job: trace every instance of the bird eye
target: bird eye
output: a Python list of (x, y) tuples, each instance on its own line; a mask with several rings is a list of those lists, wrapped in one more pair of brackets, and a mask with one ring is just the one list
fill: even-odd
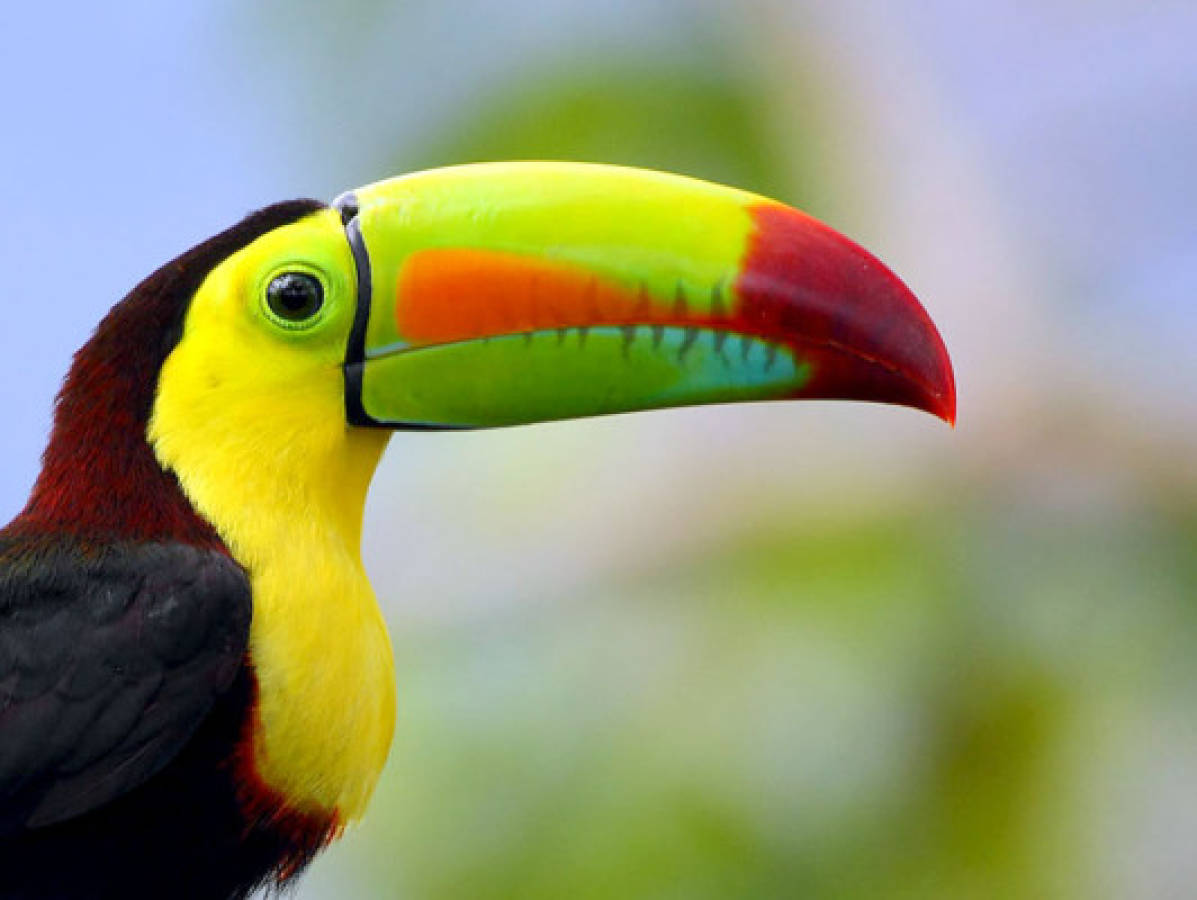
[(266, 298), (269, 309), (283, 324), (301, 324), (315, 317), (324, 305), (324, 293), (322, 283), (314, 276), (303, 272), (286, 272), (272, 279), (266, 289)]

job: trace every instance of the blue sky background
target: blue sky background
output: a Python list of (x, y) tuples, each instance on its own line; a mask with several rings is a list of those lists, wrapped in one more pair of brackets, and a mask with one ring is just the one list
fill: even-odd
[[(902, 411), (829, 404), (698, 410), (494, 433), (397, 439), (381, 468), (368, 510), (364, 556), (396, 639), (401, 689), (400, 736), (371, 819), (316, 866), (298, 897), (501, 897), (505, 876), (528, 897), (558, 897), (611, 877), (624, 897), (656, 896), (648, 855), (674, 883), (689, 871), (738, 896), (749, 872), (771, 872), (785, 886), (804, 876), (808, 897), (876, 897), (905, 885), (921, 896), (1094, 896), (1087, 884), (1133, 900), (1181, 896), (1197, 879), (1190, 847), (1197, 807), (1197, 623), (1193, 619), (1197, 422), (1197, 7), (1191, 2), (989, 0), (985, 2), (611, 0), (196, 2), (77, 5), (8, 3), (0, 15), (0, 194), (7, 205), (2, 228), (0, 518), (16, 514), (36, 474), (54, 393), (73, 353), (106, 310), (155, 267), (254, 208), (293, 196), (323, 197), (415, 166), (463, 160), (510, 133), (521, 155), (540, 156), (538, 137), (567, 127), (519, 99), (579, 67), (600, 72), (580, 89), (594, 93), (652, 59), (689, 71), (720, 67), (752, 90), (777, 183), (890, 263), (926, 302), (951, 348), (961, 389), (956, 431)], [(632, 114), (582, 145), (596, 159), (623, 154), (620, 129), (648, 137), (631, 156), (647, 165), (678, 158), (673, 134)], [(885, 856), (927, 827), (923, 854)], [(631, 93), (646, 102), (668, 86), (648, 78)], [(862, 873), (859, 889), (831, 890), (843, 873)], [(943, 734), (961, 736), (959, 758), (935, 742)]]

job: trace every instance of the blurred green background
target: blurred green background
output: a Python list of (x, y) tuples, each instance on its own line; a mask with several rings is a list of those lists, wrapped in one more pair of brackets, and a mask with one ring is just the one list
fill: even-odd
[[(460, 2), (183, 3), (171, 14), (132, 4), (67, 31), (67, 83), (5, 89), (44, 129), (84, 104), (93, 73), (133, 99), (109, 105), (91, 129), (95, 156), (31, 128), (7, 149), (5, 186), (20, 197), (35, 157), (83, 167), (59, 189), (78, 199), (85, 183), (109, 225), (88, 235), (60, 277), (76, 285), (90, 266), (99, 282), (60, 341), (13, 332), (4, 351), (48, 360), (33, 389), (6, 384), (8, 407), (29, 402), (31, 444), (12, 444), (3, 498), (14, 512), (31, 478), (54, 380), (86, 327), (141, 274), (253, 203), (295, 193), (323, 196), (403, 170), (489, 158), (571, 158), (664, 168), (757, 190), (803, 207), (866, 244), (904, 276), (940, 324), (958, 370), (961, 418), (955, 432), (909, 410), (826, 404), (699, 409), (479, 434), (397, 435), (367, 509), (365, 558), (394, 634), (401, 699), (395, 748), (368, 819), (312, 867), (297, 898), (1169, 898), (1197, 896), (1197, 475), (1195, 187), (1197, 66), (1189, 50), (1197, 19), (1191, 4), (768, 2)], [(63, 291), (17, 268), (36, 312)], [(28, 12), (19, 45), (62, 31)], [(42, 241), (8, 239), (26, 256)], [(170, 140), (146, 149), (156, 123)]]

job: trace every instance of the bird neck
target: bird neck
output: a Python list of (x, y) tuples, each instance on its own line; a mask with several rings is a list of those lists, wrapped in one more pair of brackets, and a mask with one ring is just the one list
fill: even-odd
[(181, 491), (174, 475), (161, 467), (146, 440), (146, 430), (159, 370), (172, 345), (187, 304), (171, 271), (161, 270), (140, 285), (105, 317), (89, 341), (77, 352), (56, 402), (53, 426), (40, 473), (24, 510), (10, 527), (16, 530), (63, 533), (103, 540), (172, 540), (202, 546), (220, 546), (216, 531), (196, 513)]
[(223, 357), (221, 347), (208, 341), (209, 330), (190, 328), (163, 367), (148, 435), (162, 466), (175, 473), (187, 498), (216, 531), (251, 579), (253, 607), (249, 649), (258, 689), (248, 750), (254, 777), (298, 811), (351, 822), (363, 813), (388, 753), (394, 722), (395, 687), (390, 639), (360, 559), (361, 526), (367, 488), (390, 433), (345, 426), (340, 373), (293, 390), (261, 387), (260, 372)]

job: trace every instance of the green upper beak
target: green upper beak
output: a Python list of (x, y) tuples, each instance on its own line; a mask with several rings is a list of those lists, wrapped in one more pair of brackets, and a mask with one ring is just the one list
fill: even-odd
[(789, 398), (842, 398), (910, 405), (954, 422), (955, 392), (950, 359), (934, 325), (912, 293), (870, 253), (797, 210), (756, 195), (678, 176), (624, 168), (572, 163), (500, 163), (444, 168), (383, 181), (344, 195), (338, 201), (358, 268), (358, 310), (345, 362), (348, 412), (353, 424), (405, 428), (470, 428), (508, 425), (694, 404)]

